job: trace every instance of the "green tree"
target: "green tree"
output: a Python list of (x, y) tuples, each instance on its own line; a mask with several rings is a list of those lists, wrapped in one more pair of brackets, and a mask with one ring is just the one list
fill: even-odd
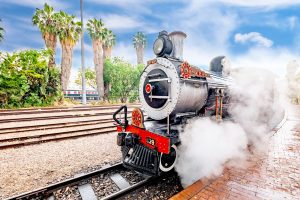
[(116, 37), (113, 33), (112, 30), (106, 29), (105, 27), (104, 34), (104, 41), (103, 45), (104, 53), (104, 58), (111, 58), (111, 54), (113, 46), (115, 46), (116, 41)]
[(52, 55), (50, 58), (49, 62), (49, 66), (55, 66), (55, 52), (57, 41), (57, 26), (55, 16), (56, 15), (53, 8), (46, 3), (45, 3), (43, 9), (39, 9), (37, 8), (32, 18), (33, 25), (37, 25), (40, 30), (42, 34), (42, 38), (44, 39), (46, 47), (52, 51)]
[(104, 81), (109, 85), (111, 85), (109, 99), (112, 100), (119, 100), (123, 103), (127, 102), (128, 100), (133, 101), (135, 101), (138, 97), (138, 91), (140, 76), (145, 66), (141, 65), (133, 66), (129, 63), (124, 61), (119, 58), (115, 58), (113, 59), (106, 59), (105, 61), (104, 74)]
[(137, 63), (140, 64), (144, 64), (143, 58), (144, 56), (144, 50), (147, 44), (146, 35), (141, 32), (137, 32), (135, 36), (134, 34), (133, 41), (133, 45), (136, 50), (137, 58)]
[(57, 23), (57, 30), (58, 35), (62, 48), (61, 70), (61, 82), (63, 91), (67, 90), (69, 80), (71, 71), (73, 55), (73, 49), (76, 43), (79, 39), (81, 35), (82, 30), (81, 29), (81, 22), (75, 21), (75, 16), (71, 15), (69, 15), (63, 11), (59, 11), (61, 12), (55, 14), (55, 19)]
[(96, 74), (96, 77), (97, 89), (100, 100), (103, 100), (104, 96), (104, 91), (103, 70), (104, 59), (103, 54), (103, 46), (105, 35), (105, 29), (104, 24), (100, 18), (99, 20), (94, 18), (95, 19), (92, 19), (88, 20), (87, 27), (88, 32), (92, 40), (92, 44), (94, 53), (94, 62)]
[[(96, 81), (96, 75), (95, 70), (91, 69), (92, 68), (87, 68), (85, 71), (86, 84), (96, 90), (97, 86)], [(77, 77), (75, 81), (75, 82), (78, 86), (82, 86), (82, 71), (80, 70), (79, 69)]]
[(287, 94), (290, 99), (293, 103), (300, 104), (300, 86), (299, 88), (300, 82), (300, 64), (295, 60), (293, 60), (289, 62), (286, 68), (286, 75), (287, 85), (288, 87)]
[[(104, 42), (103, 46), (104, 54), (104, 59), (110, 59), (111, 57), (112, 49), (115, 45), (116, 41), (116, 37), (111, 30), (105, 28), (104, 35)], [(109, 94), (109, 87), (110, 89), (111, 85), (109, 85), (104, 82), (104, 99), (109, 100), (108, 98)]]

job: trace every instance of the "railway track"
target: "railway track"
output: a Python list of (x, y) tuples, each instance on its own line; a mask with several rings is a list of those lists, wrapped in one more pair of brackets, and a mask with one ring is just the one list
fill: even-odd
[(76, 127), (81, 126), (91, 125), (95, 125), (108, 122), (115, 122), (111, 119), (98, 119), (94, 120), (83, 121), (71, 122), (67, 122), (51, 124), (32, 125), (25, 126), (16, 128), (14, 127), (5, 128), (0, 130), (0, 135), (2, 134), (17, 133), (21, 133), (31, 131), (36, 131), (40, 130), (42, 131), (51, 129), (68, 128)]
[(90, 128), (72, 131), (68, 131), (49, 133), (36, 135), (28, 136), (22, 136), (0, 139), (0, 149), (3, 149), (17, 147), (31, 145), (46, 142), (64, 140), (68, 139), (72, 139), (85, 136), (91, 136), (99, 134), (105, 134), (115, 132), (115, 126), (111, 124), (104, 127), (98, 128)]
[[(55, 200), (59, 190), (63, 190), (65, 188), (75, 187), (80, 195), (78, 199), (87, 200), (98, 199), (100, 196), (100, 199), (114, 199), (122, 197), (142, 187), (152, 183), (159, 180), (164, 177), (143, 177), (138, 174), (123, 167), (122, 163), (117, 163), (117, 164), (100, 169), (92, 172), (74, 177), (39, 189), (18, 195), (7, 199), (8, 200), (46, 199)], [(103, 183), (105, 179), (109, 178), (112, 184), (116, 185), (118, 188), (118, 190), (113, 192), (109, 192), (109, 194), (94, 194), (97, 189), (92, 179), (99, 178)], [(126, 178), (126, 173), (135, 173), (135, 177), (139, 176), (138, 180), (131, 181)]]
[[(97, 135), (98, 134), (105, 134), (110, 133), (115, 131), (115, 127), (113, 124), (112, 116), (114, 112), (113, 111), (113, 107), (100, 107), (103, 108), (103, 112), (101, 113), (72, 114), (56, 116), (29, 117), (25, 117), (10, 119), (12, 118), (4, 119), (0, 120), (0, 127), (2, 123), (4, 126), (0, 130), (0, 149), (4, 149), (17, 147), (36, 144), (45, 142), (72, 139), (80, 137)], [(73, 118), (77, 120), (81, 117), (82, 121), (60, 122), (60, 119), (64, 119), (67, 118)], [(34, 121), (34, 123), (11, 124), (5, 124), (11, 122), (28, 122)], [(99, 119), (92, 118), (89, 120), (90, 115), (92, 117), (99, 116)], [(51, 119), (57, 119), (57, 121), (53, 120)], [(119, 108), (116, 105), (115, 108)], [(40, 122), (36, 123), (38, 121), (42, 121)]]
[(59, 119), (64, 118), (62, 119), (69, 118), (80, 118), (87, 117), (104, 116), (112, 116), (114, 112), (105, 112), (101, 113), (91, 113), (79, 114), (81, 113), (75, 114), (66, 115), (50, 116), (34, 117), (30, 117), (12, 118), (0, 119), (0, 124), (12, 122), (18, 122), (35, 121), (46, 120), (55, 119)]
[[(116, 105), (112, 105), (92, 106), (83, 106), (67, 107), (63, 107), (59, 108), (55, 107), (49, 107), (37, 109), (24, 109), (8, 110), (10, 109), (4, 110), (0, 110), (0, 116), (14, 115), (33, 114), (49, 113), (62, 112), (71, 112), (96, 110), (101, 110), (118, 108), (123, 104), (114, 104)], [(140, 104), (128, 104), (130, 108), (131, 107), (140, 106)]]
[[(9, 129), (5, 130), (7, 132), (0, 132), (0, 149), (4, 149), (17, 147), (30, 145), (42, 143), (46, 142), (73, 139), (86, 136), (91, 136), (101, 134), (106, 134), (111, 133), (116, 131), (116, 127), (113, 123), (113, 120), (96, 120), (92, 122), (70, 124), (66, 123), (50, 125), (50, 126), (46, 125), (46, 126), (42, 125), (42, 127), (37, 126), (37, 127), (34, 126), (30, 127), (30, 130), (21, 130), (23, 129), (17, 131)], [(30, 132), (42, 130), (42, 131), (47, 130), (52, 130), (53, 128), (56, 132), (44, 133), (42, 132), (37, 134), (29, 135), (25, 135), (30, 133)], [(69, 128), (73, 128), (78, 126), (79, 130), (63, 130)], [(94, 126), (96, 125), (101, 125), (101, 127), (88, 127), (90, 126)]]

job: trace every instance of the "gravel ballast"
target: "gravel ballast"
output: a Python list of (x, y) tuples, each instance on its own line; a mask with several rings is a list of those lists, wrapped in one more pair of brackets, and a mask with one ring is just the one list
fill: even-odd
[(91, 171), (98, 169), (102, 166), (109, 163), (115, 163), (121, 160), (121, 153), (119, 148), (116, 144), (116, 133), (109, 133), (111, 134), (106, 134), (56, 142), (51, 142), (35, 145), (12, 149), (8, 149), (0, 150), (0, 170), (1, 174), (0, 179), (0, 199), (6, 198), (15, 195), (32, 190), (47, 186), (49, 184), (71, 177), (79, 173)]
[(173, 173), (152, 184), (143, 187), (121, 198), (122, 199), (130, 200), (133, 199), (143, 200), (144, 199), (158, 200), (163, 200), (168, 199), (183, 189), (181, 185), (180, 180), (177, 174), (178, 173)]

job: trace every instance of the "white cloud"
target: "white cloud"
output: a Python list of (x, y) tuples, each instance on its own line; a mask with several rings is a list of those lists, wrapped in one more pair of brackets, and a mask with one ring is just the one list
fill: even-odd
[(235, 38), (234, 36), (235, 42), (244, 44), (250, 42), (256, 43), (257, 45), (267, 47), (271, 47), (273, 45), (273, 41), (261, 35), (260, 33), (256, 32), (252, 32), (243, 34), (239, 33), (235, 34)]
[(289, 61), (294, 60), (298, 60), (300, 59), (299, 55), (296, 54), (290, 50), (285, 48), (271, 48), (253, 47), (247, 52), (241, 55), (235, 56), (237, 55), (230, 55), (229, 58), (233, 67), (261, 68), (266, 69), (267, 69), (273, 72), (277, 75), (281, 77), (283, 77), (285, 74), (286, 67)]
[[(224, 12), (221, 8), (203, 5), (199, 1), (192, 5), (188, 5), (179, 10), (174, 11), (173, 13), (169, 13), (166, 17), (164, 14), (160, 20), (166, 23), (162, 26), (169, 31), (179, 30), (184, 31), (187, 35), (185, 42), (184, 50), (184, 54), (183, 56), (185, 60), (196, 65), (208, 65), (211, 59), (216, 56), (221, 55), (227, 55), (229, 44), (228, 42), (233, 32), (238, 26), (240, 22), (238, 17), (235, 13), (231, 12)], [(199, 10), (205, 10), (205, 12), (199, 12)], [(179, 16), (178, 13), (182, 13)]]
[(120, 0), (100, 0), (102, 1), (96, 0), (86, 0), (87, 2), (91, 2), (96, 4), (105, 5), (112, 5), (122, 7), (128, 7), (128, 6), (133, 4), (138, 5), (143, 4), (143, 1), (135, 0), (126, 0), (128, 1)]
[(67, 3), (59, 1), (60, 0), (2, 0), (1, 4), (2, 3), (13, 4), (26, 7), (32, 7), (34, 8), (41, 7), (45, 4), (43, 3), (47, 3), (52, 6), (56, 8), (57, 8), (61, 9), (69, 7), (69, 5)]
[(129, 62), (133, 64), (137, 63), (136, 62), (136, 53), (134, 47), (133, 48), (132, 44), (126, 44), (122, 42), (120, 42), (113, 48), (112, 55), (116, 57), (120, 57)]
[[(108, 13), (110, 14), (104, 13), (99, 12), (97, 13), (84, 13), (84, 18), (85, 30), (86, 28), (86, 24), (90, 18), (91, 19), (95, 18), (98, 19), (102, 19), (104, 23), (105, 27), (106, 27), (116, 32), (120, 33), (131, 32), (134, 30), (142, 31), (146, 33), (156, 33), (160, 31), (157, 27), (157, 25), (152, 22), (145, 22), (145, 20), (139, 15), (134, 15), (116, 14)], [(76, 16), (80, 16), (80, 12), (76, 12)], [(80, 17), (76, 17), (76, 20), (80, 21)]]
[[(93, 48), (91, 43), (88, 43), (84, 42), (84, 52), (87, 53), (93, 53)], [(81, 49), (81, 41), (79, 38), (79, 42), (78, 40), (74, 48), (74, 51), (79, 51), (80, 53)]]
[[(212, 58), (220, 55), (224, 55), (228, 57), (231, 63), (232, 67), (251, 67), (269, 69), (281, 77), (285, 75), (285, 69), (288, 62), (295, 59), (300, 60), (299, 54), (290, 47), (288, 48), (272, 47), (273, 43), (270, 39), (263, 37), (260, 33), (243, 34), (237, 35), (237, 39), (240, 42), (254, 42), (257, 44), (242, 54), (235, 54), (230, 49), (230, 39), (241, 23), (239, 15), (234, 12), (225, 12), (219, 7), (209, 6), (197, 1), (192, 5), (188, 5), (180, 11), (181, 15), (177, 16), (179, 11), (172, 13), (166, 17), (161, 19), (162, 21), (166, 20), (166, 27), (168, 31), (179, 30), (183, 30), (187, 35), (184, 48), (184, 59), (193, 64), (198, 65), (209, 65)], [(205, 10), (205, 12), (199, 12), (199, 10)]]
[(170, 3), (181, 2), (181, 0), (175, 0), (171, 1), (165, 0), (122, 0), (87, 0), (85, 1), (90, 2), (94, 4), (103, 5), (116, 6), (122, 9), (122, 11), (126, 12), (132, 16), (132, 15), (137, 14), (155, 14), (151, 9), (151, 5), (154, 5), (160, 3)]
[(91, 2), (96, 4), (105, 5), (111, 5), (121, 7), (132, 7), (130, 8), (137, 6), (143, 5), (145, 2), (146, 1), (132, 0), (126, 0), (128, 1), (120, 0), (100, 0), (102, 1), (96, 0), (87, 0), (87, 2)]
[(146, 22), (138, 16), (133, 16), (114, 14), (102, 14), (97, 17), (103, 19), (103, 21), (106, 27), (115, 31), (121, 32), (125, 32), (129, 31), (136, 30), (142, 31), (146, 33), (152, 33), (161, 31), (156, 28), (158, 27), (153, 26), (152, 23), (148, 23)]
[[(204, 0), (200, 1), (196, 0), (192, 0), (192, 4), (196, 3), (196, 2), (203, 5), (207, 4), (216, 3), (222, 3), (236, 6), (249, 7), (262, 7), (275, 8), (285, 6), (297, 5), (300, 4), (300, 0), (263, 0), (265, 1), (257, 0)], [(174, 1), (160, 0), (142, 0), (144, 1), (136, 0), (126, 0), (128, 1), (120, 0), (87, 0), (87, 1), (103, 5), (112, 5), (124, 8), (141, 8), (138, 10), (132, 9), (132, 11), (137, 12), (144, 12), (148, 8), (150, 4), (174, 2)], [(184, 0), (177, 0), (176, 2), (187, 2)]]
[(142, 22), (133, 18), (128, 16), (124, 16), (115, 14), (109, 14), (111, 15), (107, 15), (103, 16), (103, 20), (106, 26), (111, 29), (135, 29), (140, 27), (144, 24)]
[(292, 17), (288, 17), (288, 24), (291, 30), (293, 30), (295, 27), (298, 21), (298, 18), (295, 16), (290, 16)]
[(284, 31), (285, 31), (288, 29), (293, 30), (296, 26), (298, 22), (298, 17), (296, 16), (292, 16), (284, 17), (280, 16), (277, 14), (269, 14), (265, 16), (264, 16), (258, 20), (257, 18), (245, 20), (245, 24), (246, 23), (250, 25), (265, 27), (264, 28), (268, 26), (273, 28), (280, 29)]
[(224, 3), (238, 6), (249, 7), (260, 7), (275, 8), (279, 7), (295, 5), (299, 5), (300, 4), (300, 0), (263, 0), (265, 1), (257, 0), (236, 0), (215, 0), (215, 1)]

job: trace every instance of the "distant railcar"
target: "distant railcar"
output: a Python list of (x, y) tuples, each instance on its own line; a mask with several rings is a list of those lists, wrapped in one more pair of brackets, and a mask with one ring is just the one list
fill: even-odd
[[(64, 92), (64, 97), (67, 98), (75, 100), (81, 100), (82, 98), (82, 91), (80, 90), (67, 90), (65, 91)], [(87, 90), (86, 93), (87, 100), (91, 100), (89, 101), (95, 100), (99, 100), (98, 92), (94, 90)]]

